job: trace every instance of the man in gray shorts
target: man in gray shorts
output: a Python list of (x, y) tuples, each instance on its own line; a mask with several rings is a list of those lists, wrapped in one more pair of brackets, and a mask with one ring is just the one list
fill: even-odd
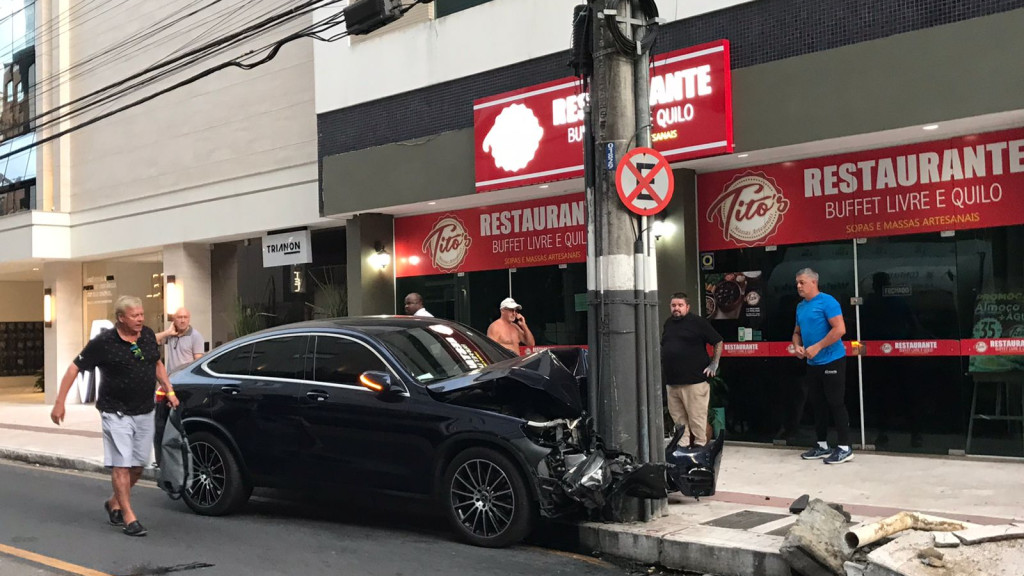
[(59, 425), (65, 417), (65, 401), (80, 371), (102, 368), (103, 377), (96, 405), (101, 414), (104, 448), (104, 465), (112, 469), (113, 496), (104, 503), (110, 525), (123, 526), (124, 534), (143, 537), (147, 532), (138, 520), (130, 504), (131, 489), (141, 476), (143, 469), (148, 463), (154, 435), (154, 391), (158, 380), (170, 406), (177, 406), (178, 402), (159, 354), (159, 349), (154, 331), (145, 326), (142, 301), (136, 297), (122, 296), (115, 303), (116, 322), (114, 329), (104, 331), (90, 341), (69, 367), (64, 376), (51, 415), (52, 422)]

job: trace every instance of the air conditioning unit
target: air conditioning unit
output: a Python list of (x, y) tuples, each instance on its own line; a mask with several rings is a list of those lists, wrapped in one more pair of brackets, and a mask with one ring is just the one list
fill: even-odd
[(354, 35), (363, 35), (368, 34), (401, 17), (402, 16), (400, 0), (355, 0), (343, 9), (344, 16), (348, 33)]

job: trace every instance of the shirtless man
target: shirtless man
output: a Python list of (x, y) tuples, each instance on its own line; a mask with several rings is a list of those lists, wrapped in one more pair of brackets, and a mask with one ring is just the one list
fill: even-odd
[(512, 297), (503, 300), (500, 305), (501, 317), (493, 322), (487, 330), (487, 336), (515, 353), (520, 354), (520, 345), (535, 346), (535, 339), (527, 324), (525, 319), (520, 313), (522, 308)]

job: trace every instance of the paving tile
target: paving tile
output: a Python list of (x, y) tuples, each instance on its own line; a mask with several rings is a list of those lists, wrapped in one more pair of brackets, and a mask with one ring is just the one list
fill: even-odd
[(790, 515), (785, 514), (771, 513), (748, 510), (747, 509), (701, 523), (705, 525), (740, 530), (747, 530), (775, 521), (788, 517)]

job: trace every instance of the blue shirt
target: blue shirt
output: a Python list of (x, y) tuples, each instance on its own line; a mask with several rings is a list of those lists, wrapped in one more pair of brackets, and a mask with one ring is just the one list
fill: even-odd
[[(803, 300), (797, 305), (796, 318), (797, 324), (800, 328), (801, 336), (805, 348), (822, 341), (831, 329), (829, 318), (842, 315), (841, 307), (835, 298), (825, 293), (820, 293), (810, 300)], [(845, 356), (845, 348), (842, 341), (838, 341), (823, 349), (812, 359), (808, 359), (808, 365), (824, 365), (839, 359)]]

